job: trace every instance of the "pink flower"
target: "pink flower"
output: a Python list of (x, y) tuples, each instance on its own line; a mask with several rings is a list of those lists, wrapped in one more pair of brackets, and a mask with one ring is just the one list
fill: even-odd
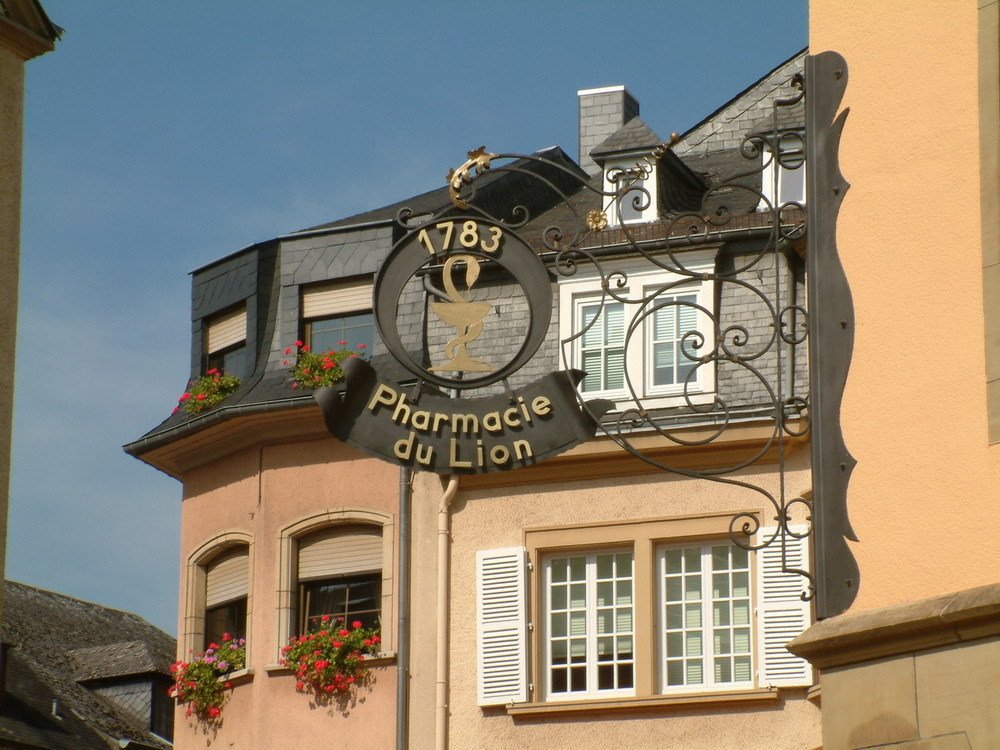
[(325, 614), (321, 616), (321, 622), (325, 623), (330, 621), (331, 617), (327, 614)]
[(229, 681), (224, 682), (224, 687), (227, 689), (232, 689), (233, 687), (233, 683)]
[(185, 392), (180, 396), (179, 401), (184, 402), (190, 399), (191, 398), (191, 394), (189, 392)]
[(338, 345), (342, 346), (346, 346), (348, 343), (348, 341), (344, 340), (340, 340), (339, 342), (338, 340)]
[(284, 351), (284, 355), (290, 355), (292, 351), (292, 349), (291, 347), (287, 347)]
[(297, 683), (296, 681), (296, 690), (300, 692), (304, 691), (305, 687), (304, 683), (302, 681), (298, 681)]
[(367, 344), (361, 343), (359, 344), (358, 344), (357, 348), (361, 349), (365, 349), (367, 348)]
[(175, 406), (171, 411), (172, 414), (176, 414), (180, 409), (180, 407), (179, 406)]
[(349, 631), (345, 629), (341, 629), (338, 634), (341, 636), (345, 636), (349, 635)]
[(213, 706), (208, 709), (208, 714), (211, 718), (215, 718), (219, 716), (221, 712), (220, 708), (216, 707), (217, 706)]
[(297, 347), (301, 347), (303, 346), (303, 342), (300, 340), (298, 340), (294, 342), (294, 345)]
[(352, 627), (353, 629), (357, 629), (362, 627), (362, 625), (361, 621), (356, 620), (352, 622)]
[(290, 361), (288, 360), (284, 360), (283, 363), (284, 366), (288, 366), (290, 365)]
[(298, 383), (294, 382), (291, 385), (292, 389), (298, 389)]
[(342, 646), (342, 642), (338, 640), (334, 640), (333, 642), (332, 640), (332, 646), (335, 648), (339, 648)]
[(330, 662), (326, 660), (317, 660), (315, 663), (315, 668), (319, 671), (326, 669), (329, 666)]
[(202, 393), (200, 393), (195, 397), (197, 401), (202, 401), (206, 400), (206, 394)]
[(216, 368), (212, 368), (212, 369), (207, 370), (206, 375), (210, 376), (217, 375), (219, 374), (219, 370)]
[(302, 345), (301, 347), (301, 351), (303, 352), (307, 352), (310, 350), (308, 346), (306, 345)]
[(208, 650), (216, 650), (220, 647), (215, 643), (213, 642), (208, 645)]
[(223, 642), (228, 642), (232, 640), (232, 636), (229, 632), (225, 632), (222, 634), (222, 638)]

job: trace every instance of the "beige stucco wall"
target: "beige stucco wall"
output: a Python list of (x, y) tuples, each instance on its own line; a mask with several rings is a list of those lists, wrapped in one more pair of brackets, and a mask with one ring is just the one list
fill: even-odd
[[(502, 708), (479, 708), (476, 695), (475, 551), (525, 544), (525, 531), (533, 528), (754, 510), (771, 520), (759, 498), (718, 483), (659, 474), (649, 476), (460, 491), (452, 507), (450, 683), (449, 696), (449, 746), (453, 748), (504, 748), (525, 747), (570, 748), (674, 748), (686, 750), (718, 750), (759, 747), (771, 750), (815, 748), (820, 744), (820, 711), (800, 690), (784, 691), (778, 701), (764, 704), (678, 705), (632, 710), (512, 717)], [(413, 684), (433, 685), (434, 664), (435, 524), (441, 485), (437, 478), (419, 475), (414, 495), (414, 573)], [(411, 748), (433, 747), (434, 733), (434, 696), (431, 690), (413, 691), (410, 724)], [(801, 454), (792, 463), (788, 484), (789, 493), (803, 492), (810, 485)], [(768, 484), (775, 477), (768, 466), (753, 472), (756, 480)]]
[[(179, 643), (184, 644), (187, 575), (184, 570), (192, 553), (221, 532), (237, 531), (253, 535), (248, 663), (253, 679), (234, 688), (219, 730), (209, 732), (184, 717), (182, 708), (178, 709), (174, 745), (181, 750), (211, 746), (241, 748), (279, 748), (312, 745), (321, 737), (336, 737), (339, 746), (384, 748), (393, 747), (395, 727), (395, 663), (375, 668), (373, 688), (358, 690), (356, 702), (349, 706), (315, 707), (307, 696), (295, 692), (293, 675), (273, 668), (279, 656), (278, 630), (279, 540), (282, 529), (303, 518), (327, 509), (364, 508), (396, 517), (399, 478), (395, 467), (367, 458), (333, 438), (258, 447), (244, 450), (192, 471), (184, 477), (181, 541), (181, 611), (179, 615)], [(383, 612), (383, 619), (391, 623), (396, 619), (395, 603), (391, 612)]]
[(24, 59), (0, 43), (0, 114), (0, 228), (0, 269), (3, 273), (5, 292), (0, 297), (0, 360), (6, 364), (0, 371), (0, 575), (4, 572), (4, 553), (7, 529), (12, 419), (13, 411), (14, 361), (17, 317), (20, 221)]
[(854, 297), (857, 325), (855, 349), (844, 399), (842, 421), (847, 446), (859, 461), (849, 487), (849, 514), (862, 542), (853, 546), (861, 568), (861, 586), (854, 610), (916, 599), (996, 581), (1000, 572), (1000, 539), (995, 526), (1000, 470), (1000, 447), (988, 444), (979, 181), (980, 162), (977, 84), (977, 3), (973, 0), (925, 2), (867, 2), (863, 0), (811, 0), (810, 5), (810, 46), (813, 54), (830, 49), (843, 53), (850, 67), (845, 103), (851, 110), (841, 145), (841, 169), (850, 185), (838, 222), (838, 244)]

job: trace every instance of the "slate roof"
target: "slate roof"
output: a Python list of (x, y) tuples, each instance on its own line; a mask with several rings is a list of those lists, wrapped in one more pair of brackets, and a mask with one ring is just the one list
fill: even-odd
[[(256, 360), (238, 390), (219, 406), (197, 416), (178, 411), (123, 449), (137, 456), (238, 414), (262, 410), (314, 407), (312, 395), (291, 389), (287, 367), (281, 367), (280, 351), (289, 343), (289, 320), (298, 316), (298, 301), (280, 290), (323, 280), (375, 272), (387, 250), (390, 226), (404, 206), (415, 216), (454, 214), (446, 185), (385, 206), (318, 225), (247, 248), (195, 271), (196, 288), (199, 273), (216, 272), (222, 263), (234, 263), (267, 244), (276, 249), (277, 265), (270, 301), (257, 301), (265, 319), (257, 324)], [(660, 222), (633, 226), (629, 232), (637, 240), (659, 240), (684, 233), (689, 227), (668, 224), (679, 213), (691, 211), (710, 215), (723, 205), (733, 216), (731, 227), (750, 229), (762, 227), (762, 217), (755, 215), (761, 176), (739, 150), (743, 138), (761, 125), (775, 97), (787, 97), (797, 93), (790, 83), (792, 75), (803, 68), (804, 49), (779, 65), (684, 134), (678, 144), (661, 159), (659, 187)], [(583, 183), (558, 174), (552, 175), (567, 199), (545, 203), (540, 181), (518, 173), (538, 162), (515, 162), (504, 168), (495, 168), (476, 179), (475, 205), (501, 220), (515, 218), (505, 214), (513, 202), (527, 206), (531, 218), (517, 233), (540, 253), (553, 249), (553, 242), (545, 243), (542, 237), (553, 227), (578, 229), (589, 210), (608, 206), (609, 199), (601, 194), (602, 182), (600, 174)], [(591, 152), (595, 157), (649, 151), (663, 141), (640, 117), (634, 117)], [(300, 238), (319, 237), (297, 271), (286, 270), (286, 247)], [(371, 361), (388, 377), (406, 381), (412, 377), (376, 345)], [(620, 228), (583, 236), (583, 246), (624, 241)], [(554, 147), (534, 154), (556, 161), (566, 169), (580, 169), (560, 148)], [(794, 127), (803, 114), (800, 106), (782, 115), (781, 127)], [(744, 175), (722, 189), (713, 188), (739, 174)], [(562, 246), (581, 237), (576, 235), (562, 237)], [(193, 352), (192, 362), (197, 362), (201, 353)], [(715, 189), (704, 201), (706, 188)], [(393, 240), (399, 228), (392, 227)]]
[[(131, 741), (130, 747), (169, 748), (170, 744), (149, 731), (149, 727), (117, 711), (114, 705), (82, 686), (78, 680), (157, 674), (168, 675), (176, 650), (176, 640), (137, 615), (11, 581), (5, 581), (2, 643), (7, 644), (6, 691), (0, 707), (0, 746), (7, 742), (57, 750), (106, 750), (110, 746), (119, 747), (118, 740)], [(52, 715), (53, 700), (58, 701), (60, 719)]]
[(637, 115), (591, 151), (590, 155), (597, 161), (601, 161), (600, 157), (605, 157), (612, 154), (642, 150), (650, 150), (659, 145), (662, 141), (658, 135)]

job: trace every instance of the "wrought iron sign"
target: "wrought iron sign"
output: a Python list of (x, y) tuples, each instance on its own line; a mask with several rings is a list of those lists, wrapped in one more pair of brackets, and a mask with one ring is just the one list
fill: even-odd
[[(701, 182), (693, 199), (690, 184), (700, 179), (670, 152), (681, 140), (675, 136), (632, 164), (610, 167), (598, 186), (572, 163), (536, 155), (494, 154), (480, 148), (447, 177), (452, 205), (419, 220), (405, 208), (396, 217), (405, 234), (389, 253), (375, 281), (373, 310), (381, 339), (392, 358), (412, 376), (413, 383), (393, 382), (362, 361), (346, 363), (346, 390), (318, 392), (331, 433), (387, 460), (439, 473), (473, 473), (517, 469), (558, 453), (601, 432), (629, 454), (664, 472), (725, 484), (739, 507), (767, 509), (736, 514), (729, 525), (732, 541), (751, 550), (780, 545), (784, 570), (805, 577), (803, 598), (815, 598), (819, 618), (847, 609), (857, 590), (857, 568), (845, 540), (854, 538), (846, 514), (846, 486), (853, 462), (840, 437), (839, 409), (851, 348), (853, 325), (850, 297), (833, 241), (836, 215), (846, 187), (837, 167), (837, 144), (846, 113), (834, 119), (846, 82), (846, 65), (838, 54), (810, 56), (791, 96), (775, 100), (769, 117), (742, 139), (731, 174)], [(528, 362), (547, 361), (539, 349), (554, 332), (553, 309), (560, 309), (559, 362), (531, 383), (513, 383)], [(786, 542), (793, 537), (810, 537), (817, 566), (811, 574), (785, 557)], [(533, 196), (548, 195), (547, 201), (521, 201), (517, 193), (499, 198), (484, 185), (496, 184), (498, 172), (510, 175)], [(797, 180), (808, 185), (808, 201), (782, 199), (782, 190)], [(406, 300), (423, 299), (421, 325), (401, 314)], [(644, 213), (660, 199), (657, 220), (631, 224), (622, 218)], [(688, 189), (664, 183), (671, 168)], [(513, 298), (517, 314), (496, 312)], [(806, 486), (788, 486), (807, 472), (812, 476)], [(696, 448), (712, 460), (691, 461)]]

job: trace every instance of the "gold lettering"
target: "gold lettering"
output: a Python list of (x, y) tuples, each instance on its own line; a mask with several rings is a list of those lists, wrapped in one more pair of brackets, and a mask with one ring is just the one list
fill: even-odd
[(485, 414), (482, 420), (482, 427), (488, 431), (495, 433), (502, 432), (503, 428), (500, 418), (499, 410)]
[(410, 425), (415, 429), (425, 431), (428, 429), (430, 422), (430, 413), (425, 410), (418, 410), (413, 413)]
[(393, 450), (395, 456), (400, 459), (405, 461), (410, 459), (416, 437), (415, 433), (411, 431), (408, 438), (398, 440), (394, 445)]
[(481, 439), (477, 439), (477, 454), (478, 466), (483, 466), (484, 462), (484, 452), (483, 443)]
[(379, 388), (373, 395), (367, 407), (367, 408), (375, 413), (378, 403), (386, 406), (391, 406), (395, 403), (398, 393), (390, 387), (384, 384), (379, 384)]
[(551, 402), (547, 397), (539, 396), (532, 400), (531, 405), (532, 411), (539, 416), (544, 416), (550, 413), (551, 409)]
[(472, 414), (451, 414), (451, 428), (453, 433), (458, 434), (466, 433), (470, 435), (474, 435), (479, 433), (479, 422), (478, 417)]
[(411, 413), (410, 409), (406, 404), (406, 394), (401, 394), (392, 415), (392, 420), (406, 427)]
[(430, 465), (433, 455), (433, 446), (426, 446), (417, 444), (416, 451), (416, 458), (417, 462), (425, 466)]
[(490, 451), (490, 456), (494, 464), (500, 465), (508, 463), (510, 459), (510, 452), (504, 445), (494, 445)]
[(529, 442), (523, 439), (514, 440), (513, 446), (515, 458), (518, 460), (522, 460), (533, 457), (533, 452)]
[(468, 461), (458, 461), (458, 442), (454, 437), (450, 439), (450, 455), (449, 466), (456, 468), (467, 468), (472, 466), (472, 463)]
[(517, 402), (519, 405), (524, 418), (525, 423), (530, 424), (531, 422), (531, 417), (526, 404), (525, 403), (523, 397), (519, 395), (517, 398)]
[(520, 426), (520, 419), (518, 416), (518, 411), (517, 407), (511, 407), (503, 412), (503, 420), (506, 425), (510, 427), (515, 428)]
[(449, 417), (446, 413), (436, 412), (433, 417), (433, 427), (431, 432), (435, 434), (440, 430), (440, 422), (447, 422)]

